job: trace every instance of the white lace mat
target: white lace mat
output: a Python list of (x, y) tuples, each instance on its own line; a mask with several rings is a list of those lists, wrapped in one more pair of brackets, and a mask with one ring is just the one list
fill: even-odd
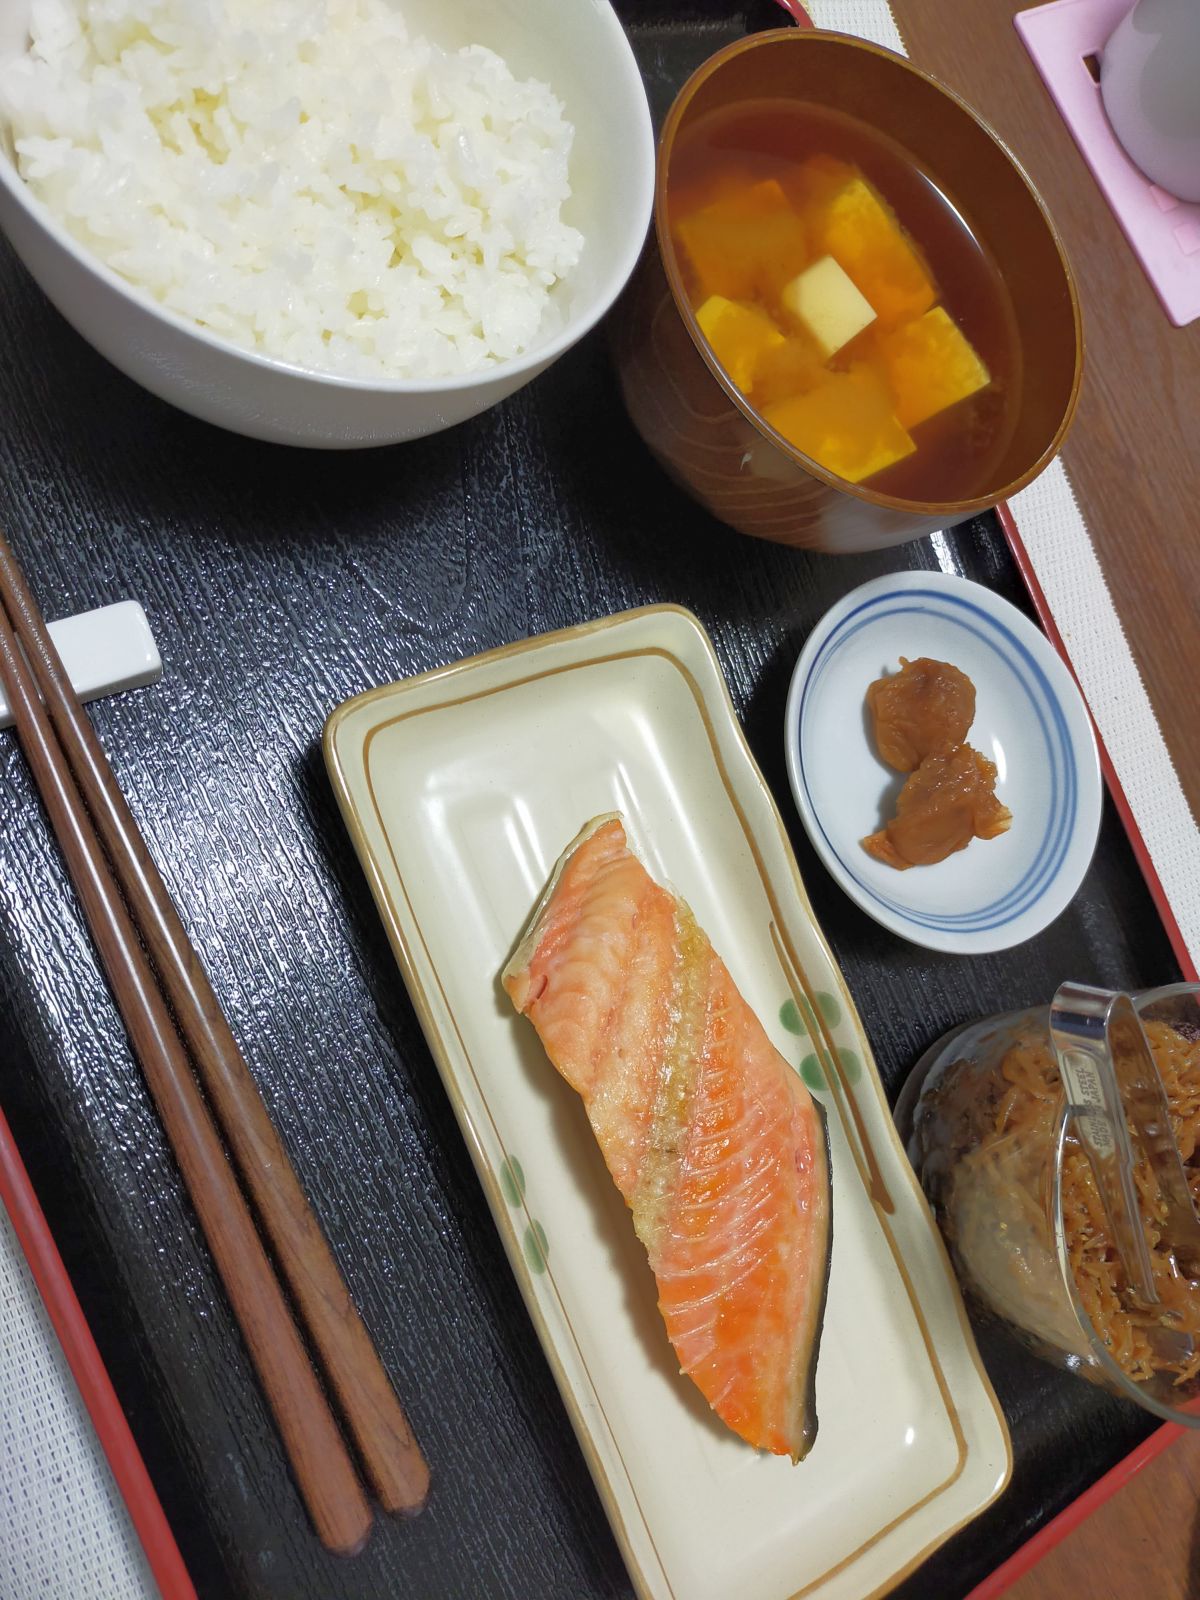
[(9, 1218), (0, 1205), (0, 1597), (4, 1600), (155, 1600), (158, 1592), (139, 1542)]

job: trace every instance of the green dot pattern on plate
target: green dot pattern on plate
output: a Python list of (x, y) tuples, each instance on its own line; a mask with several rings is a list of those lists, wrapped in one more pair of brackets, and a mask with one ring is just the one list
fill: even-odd
[(547, 1237), (541, 1223), (535, 1220), (526, 1228), (523, 1241), (525, 1256), (532, 1271), (539, 1274), (545, 1272), (547, 1266), (549, 1249)]
[(824, 1019), (830, 1027), (835, 1027), (839, 1023), (842, 1013), (840, 1004), (832, 994), (826, 991), (819, 991), (816, 997), (817, 1004)]
[(811, 1052), (803, 1058), (800, 1064), (799, 1069), (801, 1076), (810, 1089), (817, 1090), (825, 1088), (825, 1077), (816, 1054)]
[(862, 1067), (860, 1058), (856, 1052), (847, 1048), (840, 1048), (838, 1052), (840, 1063), (848, 1081), (852, 1084), (857, 1083), (861, 1077)]
[(510, 1156), (503, 1161), (499, 1169), (500, 1183), (506, 1199), (511, 1206), (517, 1207), (522, 1203), (525, 1192), (525, 1177), (520, 1163), (516, 1157)]
[(787, 1031), (797, 1035), (811, 1034), (815, 1033), (815, 1016), (811, 1003), (803, 996), (798, 1003), (793, 999), (786, 1000), (780, 1008), (779, 1015), (780, 1023)]
[(807, 1031), (794, 1000), (789, 998), (780, 1006), (779, 1017), (780, 1023), (785, 1030), (795, 1035), (799, 1035)]

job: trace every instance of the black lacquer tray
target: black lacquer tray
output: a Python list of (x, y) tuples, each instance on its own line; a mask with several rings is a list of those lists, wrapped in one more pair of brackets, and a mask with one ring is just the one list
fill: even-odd
[[(531, 386), (482, 418), (427, 441), (359, 455), (304, 454), (241, 440), (195, 422), (143, 393), (93, 354), (46, 303), (7, 249), (0, 250), (0, 515), (51, 617), (133, 595), (146, 605), (166, 666), (160, 686), (99, 703), (92, 713), (122, 785), (178, 900), (429, 1456), (436, 1480), (429, 1511), (415, 1523), (380, 1523), (366, 1552), (349, 1563), (324, 1555), (313, 1538), (13, 741), (0, 735), (0, 1098), (202, 1600), (599, 1599), (633, 1591), (530, 1324), (329, 790), (318, 743), (326, 714), (350, 694), (511, 640), (652, 601), (690, 606), (711, 632), (754, 751), (787, 816), (807, 888), (894, 1094), (923, 1047), (956, 1022), (1045, 1001), (1063, 977), (1134, 988), (1173, 980), (1178, 968), (1116, 816), (1107, 813), (1095, 861), (1075, 905), (1034, 942), (989, 958), (942, 957), (907, 946), (861, 915), (824, 874), (794, 817), (782, 763), (782, 717), (789, 672), (810, 626), (846, 589), (882, 572), (947, 564), (1030, 609), (997, 522), (984, 517), (944, 537), (857, 559), (816, 557), (740, 538), (707, 518), (660, 474), (625, 421), (601, 330)], [(980, 1328), (981, 1349), (1011, 1427), (1016, 1466), (1009, 1490), (896, 1592), (956, 1600), (1147, 1434), (1150, 1420), (1028, 1356), (998, 1329)], [(623, 7), (658, 114), (692, 67), (731, 36), (775, 20), (776, 9)]]

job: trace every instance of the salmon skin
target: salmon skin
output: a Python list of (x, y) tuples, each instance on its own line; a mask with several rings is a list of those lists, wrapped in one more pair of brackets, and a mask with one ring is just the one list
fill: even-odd
[(501, 980), (516, 1009), (532, 1021), (555, 1068), (582, 1097), (610, 1173), (625, 1199), (657, 1280), (660, 1310), (681, 1366), (727, 1425), (756, 1448), (801, 1459), (816, 1439), (814, 1380), (829, 1268), (832, 1211), (827, 1134), (823, 1112), (768, 1037), (685, 903), (653, 880), (628, 848), (622, 818), (612, 814), (590, 822), (563, 855)]

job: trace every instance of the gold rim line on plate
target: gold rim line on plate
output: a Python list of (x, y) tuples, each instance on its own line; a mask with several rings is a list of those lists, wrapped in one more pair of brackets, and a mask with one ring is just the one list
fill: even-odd
[[(327, 723), (324, 740), (326, 758), (345, 819), (388, 927), (389, 935), (456, 1114), (473, 1150), (488, 1200), (535, 1324), (639, 1589), (645, 1587), (645, 1575), (628, 1544), (624, 1518), (605, 1466), (599, 1459), (550, 1336), (512, 1219), (469, 1111), (453, 1080), (453, 1070), (389, 889), (377, 867), (342, 766), (336, 739), (345, 720), (373, 703), (498, 664), (542, 648), (577, 644), (589, 635), (638, 621), (670, 616), (683, 620), (699, 645), (719, 690), (738, 749), (776, 823), (797, 898), (838, 988), (892, 1140), (937, 1247), (936, 1254), (950, 1283), (964, 1345), (998, 1422), (1006, 1454), (1005, 1469), (991, 1495), (956, 1524), (938, 1535), (872, 1595), (883, 1596), (935, 1549), (976, 1516), (1002, 1492), (1011, 1475), (1011, 1444), (1003, 1417), (980, 1360), (950, 1263), (899, 1143), (857, 1009), (813, 913), (779, 811), (746, 742), (713, 647), (697, 618), (683, 606), (660, 605), (640, 608), (552, 634), (537, 636), (359, 695), (334, 711)], [(966, 1439), (917, 1294), (886, 1214), (894, 1208), (834, 1042), (794, 952), (759, 846), (727, 769), (703, 690), (686, 664), (671, 650), (650, 646), (581, 659), (402, 712), (365, 730), (361, 753), (365, 783), (391, 865), (496, 1146), (505, 1160), (508, 1154), (409, 897), (370, 773), (370, 750), (376, 734), (426, 712), (442, 711), (569, 671), (651, 656), (673, 665), (687, 685), (707, 735), (714, 764), (759, 875), (765, 899), (779, 922), (769, 927), (783, 975), (796, 999), (804, 995), (824, 1037), (815, 1037), (846, 1140), (906, 1292), (958, 1449), (958, 1461), (947, 1479), (789, 1599), (802, 1600), (958, 1481), (967, 1463)], [(597, 1394), (549, 1263), (545, 1275), (604, 1423), (668, 1592), (670, 1581), (611, 1424)], [(520, 1211), (533, 1220), (523, 1199)]]

